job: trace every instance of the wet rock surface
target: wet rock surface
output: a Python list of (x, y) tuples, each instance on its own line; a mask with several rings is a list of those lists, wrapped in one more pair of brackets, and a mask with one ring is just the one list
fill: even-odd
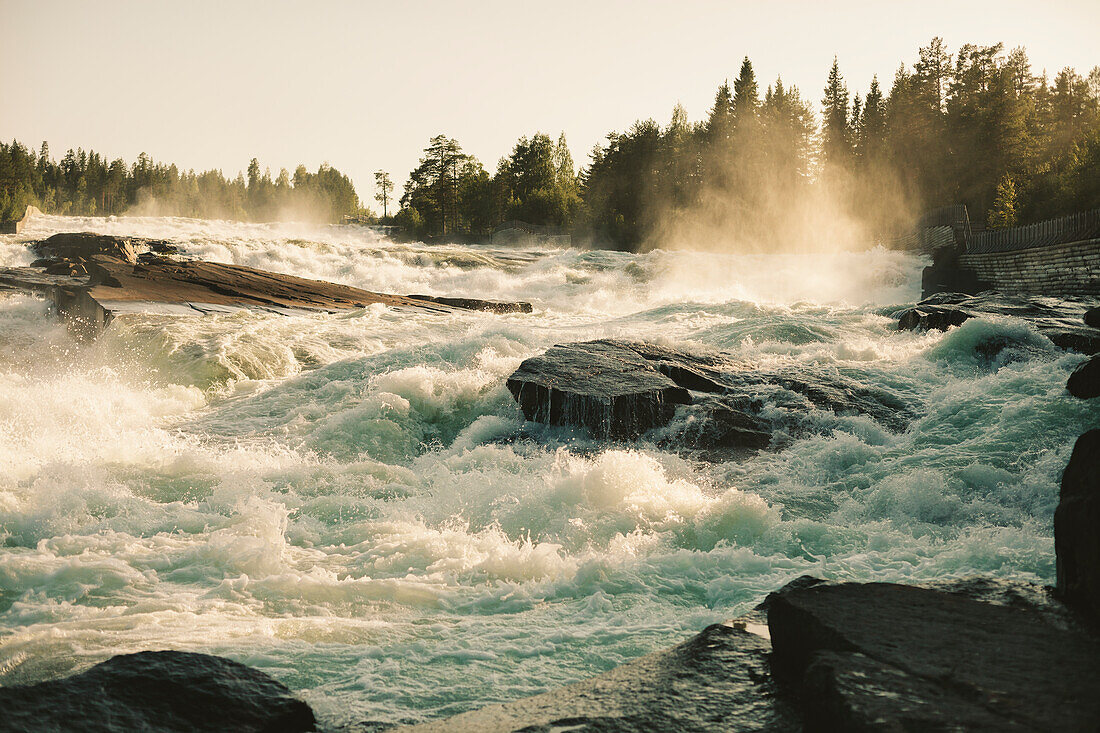
[(1057, 586), (1059, 594), (1067, 604), (1080, 608), (1100, 629), (1100, 430), (1090, 430), (1078, 438), (1061, 481), (1060, 501), (1054, 516), (1055, 545), (1057, 560)]
[(941, 590), (884, 583), (851, 584), (786, 588), (768, 597), (768, 621), (773, 647), (773, 667), (780, 680), (801, 702), (806, 730), (1095, 730), (1100, 721), (1100, 643), (1090, 632), (1036, 606), (992, 603)]
[[(595, 437), (634, 438), (648, 430), (668, 424), (675, 413), (679, 418), (663, 441), (705, 450), (727, 448), (757, 449), (769, 446), (777, 430), (786, 435), (814, 428), (804, 418), (811, 410), (826, 410), (841, 415), (867, 415), (891, 429), (903, 429), (914, 413), (900, 397), (831, 368), (802, 365), (764, 369), (719, 352), (703, 354), (646, 343), (615, 340), (596, 341), (554, 346), (544, 354), (524, 361), (508, 381), (508, 387), (529, 421), (587, 427)], [(675, 405), (694, 405), (682, 414), (676, 412)]]
[(1076, 368), (1071, 374), (1067, 383), (1067, 389), (1073, 396), (1083, 399), (1090, 399), (1100, 396), (1100, 356), (1094, 356)]
[(217, 730), (264, 733), (291, 733), (314, 730), (314, 715), (307, 704), (293, 697), (288, 688), (261, 672), (221, 657), (172, 651), (119, 655), (82, 673), (64, 679), (32, 685), (0, 688), (0, 728), (11, 733), (53, 731), (179, 733)]
[(416, 300), (421, 300), (457, 308), (490, 312), (499, 314), (514, 313), (533, 313), (533, 304), (526, 302), (515, 302), (497, 301), (469, 298), (444, 297), (413, 294), (406, 297)]
[(0, 268), (0, 288), (45, 293), (82, 338), (95, 336), (116, 314), (132, 312), (194, 314), (250, 309), (286, 314), (321, 311), (332, 312), (379, 303), (389, 306), (444, 313), (457, 308), (498, 313), (531, 311), (530, 304), (459, 298), (409, 297), (377, 293), (348, 286), (235, 265), (173, 258), (179, 248), (165, 241), (85, 233), (61, 233), (30, 245), (39, 257), (30, 268)]
[(507, 381), (507, 386), (528, 420), (556, 425), (586, 426), (595, 437), (632, 438), (654, 427), (669, 422), (676, 404), (688, 404), (692, 400), (687, 390), (653, 367), (649, 361), (624, 343), (612, 341), (595, 341), (583, 343), (554, 346), (544, 354), (525, 360)]
[(957, 293), (942, 293), (926, 298), (916, 305), (896, 312), (899, 330), (942, 330), (959, 325), (972, 318), (993, 317), (1013, 317), (1026, 321), (1060, 348), (1071, 349), (1088, 354), (1100, 353), (1100, 330), (1086, 323), (1087, 304), (1071, 300), (1023, 296), (1007, 296), (990, 290), (976, 295)]

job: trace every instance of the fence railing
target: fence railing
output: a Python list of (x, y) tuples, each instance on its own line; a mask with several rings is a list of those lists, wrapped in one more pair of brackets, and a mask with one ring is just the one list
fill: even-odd
[(966, 252), (975, 254), (1003, 252), (1042, 247), (1100, 238), (1100, 208), (1063, 217), (1022, 226), (978, 232), (966, 238)]

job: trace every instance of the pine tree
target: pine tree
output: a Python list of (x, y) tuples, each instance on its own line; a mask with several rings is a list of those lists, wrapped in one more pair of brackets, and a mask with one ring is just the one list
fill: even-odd
[(757, 110), (760, 104), (758, 86), (751, 62), (746, 55), (743, 61), (738, 78), (734, 81), (734, 92), (732, 100), (732, 113), (735, 124), (756, 116)]
[(825, 162), (831, 165), (846, 165), (851, 158), (851, 131), (849, 125), (849, 100), (847, 87), (840, 72), (837, 58), (835, 57), (828, 77), (822, 101), (823, 109), (823, 151)]

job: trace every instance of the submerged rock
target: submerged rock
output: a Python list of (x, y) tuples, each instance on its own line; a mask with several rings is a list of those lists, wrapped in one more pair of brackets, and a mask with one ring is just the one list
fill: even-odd
[(178, 733), (209, 730), (267, 733), (292, 733), (315, 730), (314, 715), (307, 704), (293, 697), (289, 689), (262, 672), (224, 658), (209, 655), (170, 651), (120, 655), (69, 678), (32, 685), (0, 688), (0, 729), (15, 732), (60, 731)]
[(899, 330), (944, 330), (959, 325), (972, 318), (1003, 316), (1018, 318), (1029, 323), (1061, 349), (1071, 349), (1089, 354), (1100, 353), (1100, 329), (1083, 324), (1086, 305), (1075, 301), (1040, 297), (1010, 296), (991, 291), (969, 296), (961, 293), (940, 293), (927, 298), (914, 306), (895, 313)]
[(1076, 368), (1072, 373), (1067, 382), (1067, 389), (1073, 396), (1084, 399), (1090, 399), (1100, 396), (1100, 355), (1093, 357)]
[(1095, 730), (1100, 720), (1100, 641), (1081, 629), (1063, 623), (1038, 608), (1000, 605), (938, 590), (885, 583), (847, 583), (783, 589), (769, 597), (768, 617), (775, 671), (801, 700), (807, 730)]
[(1061, 481), (1060, 501), (1054, 515), (1055, 548), (1057, 559), (1057, 590), (1066, 603), (1082, 609), (1100, 628), (1100, 428), (1083, 433), (1077, 440)]
[(794, 731), (802, 730), (792, 705), (778, 698), (778, 691), (769, 671), (767, 638), (747, 629), (745, 624), (718, 624), (708, 627), (693, 638), (670, 649), (645, 656), (599, 676), (537, 696), (501, 705), (491, 706), (443, 720), (397, 729), (405, 733), (427, 733), (454, 731), (550, 733), (554, 731), (599, 731), (603, 733), (648, 733), (652, 731), (706, 732), (711, 731)]

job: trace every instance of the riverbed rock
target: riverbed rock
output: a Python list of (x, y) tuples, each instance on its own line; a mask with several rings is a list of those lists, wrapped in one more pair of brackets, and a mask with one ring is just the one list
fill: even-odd
[(1088, 304), (1079, 301), (1032, 296), (1008, 296), (991, 290), (975, 295), (950, 292), (933, 295), (908, 308), (895, 312), (899, 330), (943, 330), (960, 325), (971, 318), (994, 317), (1010, 317), (1020, 319), (1030, 324), (1059, 348), (1075, 350), (1087, 354), (1100, 353), (1100, 330), (1089, 325), (1082, 325)]
[(1084, 322), (1088, 325), (1094, 328), (1100, 328), (1100, 307), (1094, 307), (1086, 311), (1083, 317)]
[(598, 438), (632, 439), (652, 428), (664, 426), (677, 414), (671, 434), (659, 436), (663, 443), (699, 448), (762, 448), (769, 445), (776, 430), (788, 435), (817, 428), (816, 421), (807, 417), (815, 410), (827, 410), (839, 415), (867, 415), (891, 429), (903, 430), (915, 412), (896, 395), (828, 366), (796, 363), (780, 367), (762, 367), (721, 352), (700, 353), (649, 343), (609, 339), (554, 346), (542, 355), (524, 361), (508, 381), (508, 386), (529, 421), (586, 427)]
[(1087, 361), (1078, 366), (1071, 374), (1067, 383), (1067, 389), (1073, 396), (1083, 399), (1090, 399), (1100, 396), (1100, 356), (1094, 356)]
[(774, 672), (802, 702), (806, 730), (884, 731), (903, 730), (1047, 730), (1076, 731), (1095, 730), (1100, 722), (1100, 641), (1081, 627), (1068, 625), (1038, 609), (989, 603), (944, 591), (886, 583), (826, 584), (784, 589), (769, 597), (768, 614)]
[(40, 257), (55, 260), (69, 260), (86, 259), (99, 255), (115, 258), (132, 265), (138, 260), (132, 238), (84, 232), (56, 234), (32, 245), (34, 250)]
[(533, 307), (531, 303), (521, 301), (515, 302), (486, 300), (474, 298), (445, 297), (414, 294), (406, 297), (416, 300), (421, 300), (457, 308), (490, 312), (498, 314), (517, 313), (533, 313)]
[(1093, 429), (1081, 435), (1076, 442), (1069, 462), (1062, 476), (1060, 498), (1054, 517), (1055, 548), (1057, 559), (1057, 590), (1066, 603), (1082, 610), (1100, 629), (1100, 429)]
[(552, 424), (586, 427), (594, 436), (621, 439), (633, 438), (650, 429), (668, 422), (677, 404), (688, 404), (692, 401), (689, 392), (653, 367), (648, 361), (626, 346), (612, 341), (595, 341), (583, 343), (554, 346), (544, 354), (525, 360), (507, 381), (507, 386), (528, 420)]
[(307, 704), (293, 697), (289, 689), (262, 672), (222, 657), (174, 651), (157, 651), (117, 656), (75, 676), (33, 685), (0, 688), (0, 729), (11, 732), (80, 731), (100, 733), (127, 733), (138, 730), (147, 733), (191, 733), (195, 731), (229, 731), (265, 733), (292, 733), (315, 730), (314, 715)]

